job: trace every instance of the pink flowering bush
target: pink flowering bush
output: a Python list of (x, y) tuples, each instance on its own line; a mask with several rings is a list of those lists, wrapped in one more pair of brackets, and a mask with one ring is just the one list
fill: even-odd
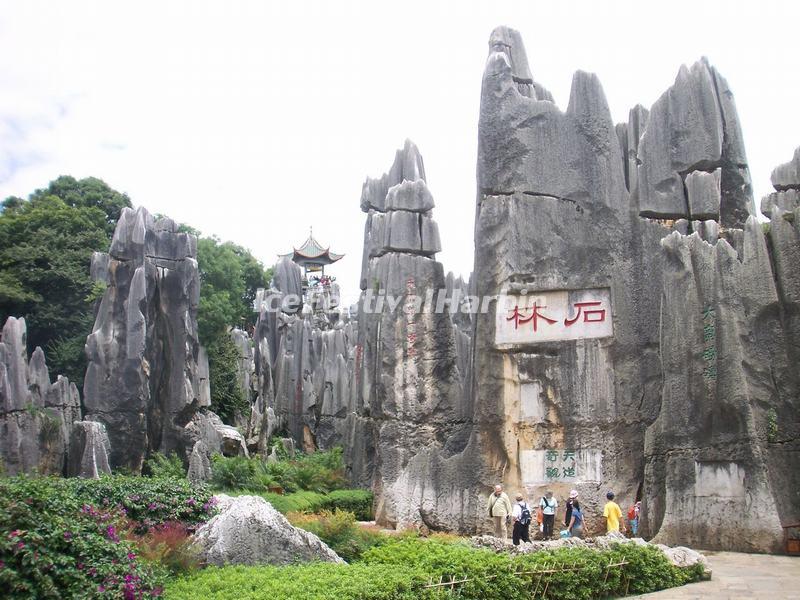
[[(170, 569), (177, 570), (171, 561), (181, 562), (179, 543), (197, 524), (210, 517), (214, 510), (210, 495), (202, 488), (193, 488), (186, 482), (162, 481), (138, 477), (107, 477), (100, 481), (20, 476), (0, 479), (0, 593), (4, 598), (121, 598), (127, 600), (158, 597)], [(176, 532), (166, 536), (169, 548), (153, 552), (151, 546), (159, 547), (159, 529)]]

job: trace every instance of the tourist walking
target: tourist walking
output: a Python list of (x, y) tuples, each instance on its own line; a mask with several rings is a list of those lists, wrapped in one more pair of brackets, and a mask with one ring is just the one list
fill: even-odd
[(489, 496), (487, 506), (489, 517), (494, 520), (494, 524), (495, 536), (505, 541), (508, 536), (507, 521), (510, 517), (512, 510), (510, 499), (503, 490), (502, 485), (499, 484), (494, 487), (494, 493)]
[(575, 502), (577, 502), (578, 492), (579, 491), (572, 489), (569, 495), (569, 498), (566, 503), (566, 508), (565, 513), (564, 524), (565, 528), (569, 529), (571, 518), (572, 509)]
[(519, 545), (521, 541), (530, 542), (529, 529), (532, 518), (530, 509), (524, 500), (522, 494), (517, 494), (516, 501), (512, 512), (513, 524), (512, 539), (515, 546)]
[(618, 504), (614, 500), (615, 495), (612, 491), (608, 491), (606, 495), (607, 500), (608, 500), (604, 507), (603, 516), (606, 520), (607, 529), (607, 533), (616, 532), (620, 532), (620, 527), (624, 533), (624, 525), (622, 522), (622, 512)]
[(546, 495), (541, 498), (539, 506), (542, 510), (543, 518), (543, 534), (545, 539), (551, 539), (553, 532), (555, 518), (555, 514), (558, 503), (554, 497), (552, 491), (547, 491)]
[(629, 509), (628, 514), (628, 519), (630, 524), (632, 537), (636, 537), (638, 533), (638, 529), (641, 510), (641, 501), (636, 501), (633, 506)]
[(571, 515), (569, 524), (567, 526), (568, 531), (572, 537), (582, 538), (584, 529), (584, 517), (578, 500), (574, 498), (571, 508)]

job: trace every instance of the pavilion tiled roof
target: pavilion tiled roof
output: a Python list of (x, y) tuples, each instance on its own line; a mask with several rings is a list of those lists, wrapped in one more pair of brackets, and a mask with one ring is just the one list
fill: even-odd
[(310, 233), (308, 239), (298, 248), (293, 248), (293, 252), (282, 255), (280, 257), (288, 257), (299, 264), (307, 262), (311, 262), (319, 264), (331, 264), (341, 259), (345, 255), (331, 252), (329, 247), (323, 247)]

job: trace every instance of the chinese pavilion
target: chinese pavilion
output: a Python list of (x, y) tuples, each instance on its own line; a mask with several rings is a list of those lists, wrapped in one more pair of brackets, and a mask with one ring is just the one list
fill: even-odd
[(323, 247), (313, 236), (313, 229), (311, 229), (307, 240), (298, 248), (293, 248), (293, 252), (279, 256), (282, 258), (287, 257), (304, 269), (304, 274), (307, 279), (309, 272), (315, 275), (320, 279), (324, 279), (324, 266), (332, 264), (340, 260), (345, 255), (331, 252), (329, 247)]

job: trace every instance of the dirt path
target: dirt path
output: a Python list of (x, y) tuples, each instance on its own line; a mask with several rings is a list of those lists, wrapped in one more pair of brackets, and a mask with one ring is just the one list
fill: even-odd
[(712, 571), (712, 580), (635, 597), (650, 600), (800, 600), (800, 557), (777, 556), (722, 552), (706, 552)]

